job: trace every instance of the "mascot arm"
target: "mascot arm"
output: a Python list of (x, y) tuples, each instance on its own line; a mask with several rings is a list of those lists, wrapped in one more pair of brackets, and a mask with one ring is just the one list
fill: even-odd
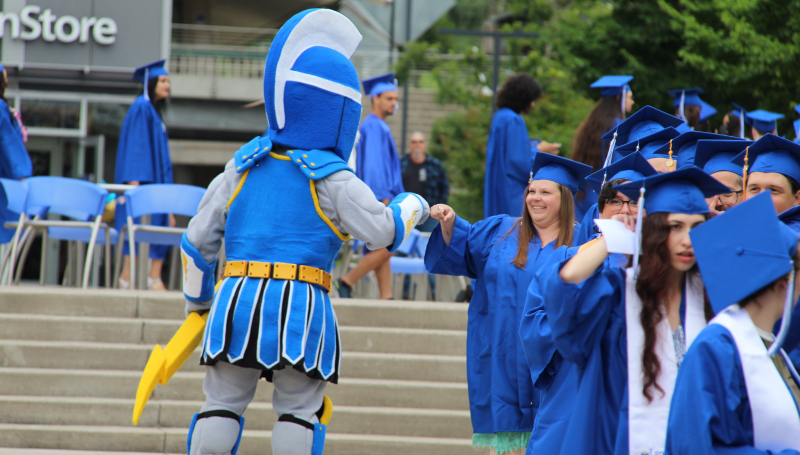
[[(399, 245), (408, 233), (406, 229), (409, 219), (403, 221), (403, 209), (415, 204), (412, 200), (401, 202), (410, 192), (397, 197), (388, 207), (376, 199), (374, 194), (367, 185), (348, 170), (336, 172), (317, 182), (316, 187), (321, 210), (341, 232), (348, 233), (367, 244), (367, 247), (374, 250), (395, 245), (398, 237), (398, 226), (402, 226)], [(416, 201), (418, 213), (408, 230), (427, 219), (429, 211), (428, 205), (420, 196), (412, 195)]]
[(389, 251), (393, 252), (398, 249), (414, 227), (424, 222), (430, 214), (430, 208), (427, 202), (420, 196), (414, 193), (401, 193), (390, 202), (388, 206), (393, 212), (393, 218), (395, 226), (395, 238), (391, 246), (388, 247)]

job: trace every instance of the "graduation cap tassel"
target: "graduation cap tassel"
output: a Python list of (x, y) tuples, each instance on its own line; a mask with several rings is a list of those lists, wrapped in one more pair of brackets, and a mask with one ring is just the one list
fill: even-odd
[(145, 68), (144, 75), (143, 85), (144, 87), (144, 96), (146, 100), (150, 101), (148, 90), (149, 74), (149, 68)]
[(794, 261), (791, 261), (792, 266), (787, 287), (781, 326), (775, 338), (768, 351), (769, 356), (777, 355), (784, 342), (789, 330), (790, 326), (794, 303), (795, 272), (794, 267)]
[(674, 164), (675, 166), (675, 160), (673, 159), (672, 140), (673, 139), (670, 139), (669, 144), (669, 158), (667, 164), (668, 166), (670, 171), (674, 171), (675, 169)]
[(645, 188), (643, 185), (640, 189), (640, 194), (638, 204), (639, 209), (637, 213), (635, 230), (636, 238), (633, 258), (634, 280), (638, 280), (639, 264), (639, 255), (641, 250), (642, 236), (642, 230), (645, 196)]
[(612, 163), (614, 150), (616, 143), (617, 135), (617, 131), (615, 131), (611, 142), (608, 151), (603, 167), (604, 167), (603, 182), (601, 188), (605, 185), (607, 177), (607, 170), (608, 166)]
[(745, 139), (744, 125), (744, 113), (741, 109), (739, 113), (740, 133), (740, 137), (741, 139)]
[(745, 151), (743, 171), (743, 201), (747, 200), (747, 189), (748, 169), (748, 165), (749, 145)]
[(621, 107), (622, 119), (625, 119), (626, 117), (625, 107), (626, 103), (626, 85), (623, 85), (622, 89), (621, 102)]
[(679, 106), (679, 117), (686, 122), (685, 113), (684, 115), (684, 110), (685, 92), (682, 91)]

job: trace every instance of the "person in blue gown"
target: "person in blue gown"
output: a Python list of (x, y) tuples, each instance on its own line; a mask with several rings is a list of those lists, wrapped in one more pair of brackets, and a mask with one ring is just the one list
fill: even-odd
[[(173, 184), (173, 171), (169, 150), (167, 130), (160, 113), (164, 106), (170, 90), (169, 75), (163, 66), (165, 61), (160, 60), (139, 68), (135, 71), (133, 79), (143, 84), (143, 92), (135, 100), (125, 117), (119, 139), (115, 169), (115, 183), (136, 185), (153, 183), (164, 184)], [(148, 288), (161, 291), (165, 290), (161, 277), (163, 262), (169, 249), (168, 245), (150, 245), (151, 266), (148, 281)], [(118, 198), (115, 216), (115, 225), (118, 231), (127, 223), (124, 198)], [(159, 226), (175, 226), (175, 221), (173, 215), (151, 214), (151, 224)], [(130, 260), (126, 256), (120, 278), (120, 288), (130, 287)], [(125, 242), (123, 252), (125, 256), (129, 255), (128, 242)]]
[[(686, 354), (676, 381), (669, 415), (666, 453), (678, 455), (705, 455), (728, 454), (755, 455), (800, 455), (800, 378), (781, 348), (790, 321), (787, 317), (798, 298), (799, 287), (795, 287), (800, 261), (797, 254), (798, 238), (788, 227), (779, 223), (769, 196), (761, 195), (730, 209), (692, 232), (691, 237), (708, 296), (716, 315), (707, 328), (702, 331)], [(773, 335), (772, 327), (784, 315), (778, 335)]]
[[(399, 194), (404, 192), (400, 162), (396, 146), (389, 126), (386, 122), (386, 118), (395, 112), (398, 96), (394, 73), (390, 73), (361, 81), (365, 92), (369, 95), (372, 103), (372, 112), (362, 121), (356, 146), (356, 175), (369, 186), (377, 199), (386, 205)], [(386, 248), (373, 251), (365, 250), (365, 254), (358, 264), (337, 282), (339, 297), (350, 298), (353, 292), (352, 286), (367, 274), (374, 269), (381, 299), (393, 299), (391, 284), (391, 266), (390, 261), (392, 254)]]
[(450, 207), (439, 204), (432, 208), (432, 216), (441, 222), (431, 234), (425, 257), (426, 269), (432, 273), (468, 276), (474, 280), (474, 293), (468, 309), (467, 356), (468, 384), (474, 446), (491, 447), (497, 454), (520, 451), (527, 446), (539, 400), (517, 334), (528, 287), (535, 272), (558, 247), (574, 245), (575, 232), (572, 197), (590, 171), (590, 167), (558, 156), (541, 153), (535, 158), (529, 184), (524, 190), (524, 215), (518, 218), (502, 215), (493, 216), (472, 225), (456, 215)]
[[(710, 310), (704, 305), (703, 290), (696, 268), (688, 232), (705, 220), (708, 208), (705, 198), (729, 190), (697, 167), (652, 176), (614, 187), (630, 198), (637, 197), (643, 186), (647, 195), (636, 217), (616, 214), (616, 230), (601, 237), (571, 258), (542, 270), (540, 274), (541, 292), (555, 347), (563, 358), (574, 365), (578, 373), (578, 388), (574, 401), (581, 404), (572, 415), (566, 429), (561, 453), (624, 454), (655, 454), (664, 447), (670, 392), (682, 355), (710, 317)], [(626, 231), (641, 223), (641, 268), (634, 254), (632, 267), (626, 269), (617, 261), (606, 261), (611, 253), (631, 253), (638, 243), (637, 236)]]
[(0, 84), (0, 178), (19, 180), (32, 176), (32, 163), (24, 144), (21, 127), (5, 98), (5, 91), (8, 85), (8, 77), (6, 69), (0, 64), (1, 77)]
[(552, 154), (557, 154), (561, 144), (552, 144), (541, 140), (535, 149), (532, 145), (525, 121), (521, 114), (528, 113), (542, 94), (539, 84), (529, 74), (517, 74), (508, 78), (496, 95), (497, 110), (492, 119), (486, 150), (486, 164), (484, 194), (484, 218), (503, 214), (515, 217), (521, 216), (521, 208), (524, 202), (520, 199), (528, 183), (528, 174), (537, 151)]
[[(590, 88), (599, 89), (601, 97), (581, 123), (575, 133), (572, 145), (572, 159), (590, 166), (596, 171), (603, 167), (609, 144), (601, 139), (603, 135), (620, 124), (632, 110), (634, 104), (633, 93), (629, 85), (634, 76), (614, 75), (604, 76), (591, 84)], [(576, 219), (581, 220), (593, 204), (597, 202), (598, 193), (592, 188), (585, 188), (575, 196), (575, 205)]]
[[(558, 454), (563, 444), (569, 418), (573, 414), (574, 401), (578, 386), (578, 375), (572, 364), (565, 361), (556, 349), (552, 339), (550, 326), (541, 295), (541, 285), (538, 274), (550, 265), (570, 259), (579, 249), (562, 247), (555, 251), (531, 281), (520, 325), (520, 336), (535, 387), (541, 391), (540, 404), (527, 450), (527, 454), (550, 453)], [(588, 176), (586, 180), (601, 196), (601, 219), (608, 219), (617, 214), (622, 214), (635, 216), (638, 211), (637, 201), (631, 199), (614, 189), (615, 185), (658, 174), (639, 153), (634, 153), (615, 163)], [(626, 261), (623, 255), (614, 255), (614, 261)], [(603, 184), (604, 177), (609, 180)], [(595, 220), (589, 220), (593, 226)]]

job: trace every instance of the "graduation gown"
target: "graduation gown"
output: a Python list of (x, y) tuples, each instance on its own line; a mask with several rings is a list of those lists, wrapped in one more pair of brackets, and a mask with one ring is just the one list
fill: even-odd
[[(628, 416), (628, 366), (626, 312), (626, 272), (617, 261), (606, 260), (588, 279), (578, 284), (568, 283), (560, 278), (559, 273), (567, 259), (540, 271), (541, 291), (554, 345), (562, 357), (576, 368), (578, 376), (578, 389), (574, 399), (580, 406), (579, 412), (573, 412), (564, 434), (563, 455), (582, 453), (623, 455), (629, 453)], [(680, 314), (685, 327), (685, 305), (682, 301)]]
[(579, 193), (574, 196), (574, 200), (575, 220), (581, 220), (596, 206), (599, 196), (592, 188), (588, 186), (584, 190), (584, 194), (583, 198), (578, 198)]
[(11, 113), (7, 104), (0, 98), (0, 178), (18, 180), (32, 176), (32, 163), (24, 144), (21, 130), (16, 119)]
[(729, 454), (744, 455), (799, 455), (799, 451), (790, 449), (777, 452), (759, 450), (754, 447), (753, 419), (739, 352), (730, 332), (722, 325), (710, 324), (695, 340), (685, 356), (676, 381), (669, 418), (666, 449), (666, 454), (695, 455)]
[(600, 218), (599, 208), (596, 202), (586, 212), (581, 222), (578, 234), (577, 245), (582, 245), (591, 239), (595, 235), (597, 234), (594, 229), (595, 225), (594, 220)]
[(492, 119), (486, 151), (486, 164), (484, 198), (484, 214), (485, 218), (497, 215), (509, 215), (515, 217), (521, 216), (523, 204), (523, 194), (530, 177), (530, 172), (536, 151), (532, 149), (525, 121), (522, 116), (507, 108), (501, 108), (496, 111)]
[(360, 138), (356, 147), (356, 175), (369, 186), (378, 200), (391, 199), (404, 192), (398, 152), (388, 124), (371, 112), (363, 121), (360, 128)]
[[(167, 129), (161, 118), (149, 100), (145, 99), (144, 95), (139, 95), (131, 106), (124, 120), (118, 144), (115, 172), (115, 183), (124, 183), (137, 181), (142, 184), (153, 183), (173, 183), (173, 172), (169, 149)], [(119, 230), (126, 224), (125, 205), (118, 203), (115, 215), (115, 227)], [(169, 247), (161, 245), (150, 245), (150, 257), (156, 259), (164, 259)], [(168, 226), (168, 215), (151, 215), (151, 225)], [(124, 246), (124, 254), (129, 254), (127, 241)]]
[(516, 219), (508, 216), (494, 216), (472, 225), (456, 216), (454, 232), (449, 246), (444, 243), (439, 225), (433, 230), (425, 257), (426, 268), (432, 273), (467, 276), (473, 279), (474, 294), (468, 308), (467, 369), (471, 417), (474, 433), (489, 434), (499, 432), (530, 432), (538, 405), (538, 392), (534, 389), (528, 365), (517, 333), (528, 287), (534, 274), (554, 251), (554, 241), (542, 248), (538, 238), (534, 238), (529, 247), (527, 267), (519, 270), (512, 262), (518, 248), (517, 229), (505, 236), (513, 226)]

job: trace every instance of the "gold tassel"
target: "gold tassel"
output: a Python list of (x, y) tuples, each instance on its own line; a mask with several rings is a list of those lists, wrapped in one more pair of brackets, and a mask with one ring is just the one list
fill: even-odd
[(743, 173), (743, 201), (747, 200), (747, 188), (748, 168), (749, 168), (748, 164), (749, 146), (746, 148), (744, 160)]
[(667, 164), (669, 168), (670, 172), (675, 170), (675, 160), (673, 159), (672, 140), (673, 139), (670, 139), (669, 146), (669, 158)]

